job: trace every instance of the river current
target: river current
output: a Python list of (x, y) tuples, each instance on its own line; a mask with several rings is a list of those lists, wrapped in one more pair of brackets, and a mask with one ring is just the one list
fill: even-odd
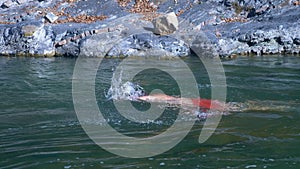
[[(156, 156), (138, 159), (122, 157), (108, 152), (93, 142), (83, 129), (75, 113), (72, 95), (72, 80), (78, 80), (73, 78), (73, 73), (76, 59), (68, 58), (14, 58), (0, 57), (0, 168), (126, 168), (300, 168), (300, 160), (300, 58), (295, 56), (284, 56), (260, 57), (239, 57), (235, 59), (222, 61), (226, 78), (227, 102), (252, 103), (258, 106), (246, 111), (232, 112), (223, 116), (213, 135), (205, 142), (199, 145), (198, 138), (205, 121), (197, 119), (189, 134), (177, 145), (168, 151)], [(112, 83), (117, 83), (112, 77), (119, 64), (123, 60), (111, 59), (103, 59), (96, 76), (95, 91), (97, 103), (110, 125), (123, 134), (134, 137), (150, 137), (164, 131), (173, 124), (178, 114), (178, 108), (168, 108), (157, 120), (140, 123), (133, 123), (121, 116), (113, 105), (113, 101), (105, 97)], [(165, 71), (157, 69), (148, 69), (136, 75), (132, 81), (143, 87), (148, 92), (158, 89), (169, 95), (178, 96), (182, 95), (179, 90), (175, 80)], [(192, 57), (183, 60), (193, 71), (201, 97), (210, 98), (212, 86), (205, 69), (198, 58)], [(137, 67), (135, 63), (151, 63), (151, 57), (149, 60), (135, 59), (122, 72), (123, 77), (132, 70), (137, 68), (143, 70), (143, 66)], [(166, 62), (160, 62), (159, 68), (163, 68), (181, 73), (181, 67), (170, 60)], [(138, 110), (146, 110), (150, 107), (149, 103), (134, 101), (130, 103)], [(189, 115), (185, 120), (194, 119), (193, 115)], [(187, 78), (183, 73), (180, 78)]]

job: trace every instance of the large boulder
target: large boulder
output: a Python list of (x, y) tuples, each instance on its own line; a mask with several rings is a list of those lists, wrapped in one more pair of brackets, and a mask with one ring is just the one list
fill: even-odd
[(179, 25), (177, 17), (175, 13), (174, 12), (170, 12), (172, 13), (169, 13), (154, 19), (152, 22), (154, 27), (153, 31), (155, 34), (164, 35), (170, 34), (174, 32), (178, 29), (178, 25)]

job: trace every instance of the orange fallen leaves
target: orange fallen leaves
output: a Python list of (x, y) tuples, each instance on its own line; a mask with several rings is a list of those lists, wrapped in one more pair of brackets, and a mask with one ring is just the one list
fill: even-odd
[(149, 0), (136, 0), (134, 5), (129, 11), (133, 13), (143, 13), (156, 12), (157, 8), (158, 7), (154, 6), (154, 4), (149, 2)]
[(81, 23), (92, 23), (98, 21), (103, 20), (107, 18), (108, 17), (103, 15), (99, 16), (92, 16), (84, 14), (80, 15), (73, 17), (69, 15), (67, 15), (68, 17), (66, 19), (60, 20), (55, 21), (54, 23), (66, 23), (70, 22)]
[(247, 19), (238, 17), (235, 17), (231, 18), (222, 18), (220, 19), (228, 23), (235, 22), (247, 22)]
[(131, 0), (117, 0), (118, 4), (122, 7), (126, 7)]

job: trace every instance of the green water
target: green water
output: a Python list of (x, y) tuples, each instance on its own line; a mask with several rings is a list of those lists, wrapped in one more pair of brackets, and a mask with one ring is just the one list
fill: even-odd
[[(181, 143), (163, 154), (149, 158), (133, 159), (117, 156), (104, 150), (93, 142), (83, 130), (77, 119), (72, 100), (72, 76), (76, 59), (60, 58), (51, 59), (39, 58), (0, 58), (0, 168), (284, 168), (300, 168), (300, 162), (300, 68), (300, 57), (267, 57), (241, 58), (223, 61), (227, 84), (227, 101), (243, 102), (252, 101), (268, 107), (284, 106), (284, 109), (266, 110), (249, 110), (245, 112), (233, 113), (223, 117), (216, 131), (208, 141), (202, 144), (198, 144), (198, 137), (204, 122), (198, 120), (191, 131)], [(172, 125), (176, 116), (176, 109), (168, 109), (156, 123), (146, 123), (142, 124), (130, 123), (119, 115), (114, 108), (111, 102), (103, 96), (110, 86), (112, 73), (119, 60), (104, 60), (97, 75), (96, 96), (99, 105), (111, 121), (111, 125), (119, 131), (131, 136), (146, 137), (156, 134)], [(133, 80), (149, 91), (158, 88), (171, 95), (180, 95), (176, 84), (169, 75), (158, 70), (151, 70), (140, 74)], [(191, 58), (184, 60), (195, 73), (201, 96), (209, 98), (211, 86), (204, 69), (198, 59)], [(146, 109), (150, 105), (146, 103), (131, 103), (138, 109)], [(170, 62), (161, 66), (176, 70), (181, 70)]]

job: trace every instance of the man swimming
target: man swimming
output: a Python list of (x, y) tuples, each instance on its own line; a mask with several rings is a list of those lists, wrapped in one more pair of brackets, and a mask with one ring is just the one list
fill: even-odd
[(228, 109), (226, 104), (223, 102), (219, 102), (221, 101), (207, 99), (195, 98), (183, 98), (175, 97), (163, 94), (154, 94), (150, 95), (147, 95), (139, 97), (136, 99), (139, 100), (149, 102), (164, 103), (180, 105), (183, 107), (188, 108), (194, 108), (207, 109), (221, 111), (225, 111)]
[(252, 110), (261, 111), (276, 111), (286, 109), (291, 107), (284, 105), (275, 101), (248, 101), (244, 103), (236, 102), (228, 102), (226, 103), (221, 101), (199, 98), (183, 98), (175, 97), (163, 94), (152, 94), (150, 95), (146, 95), (138, 97), (137, 100), (149, 102), (160, 103), (165, 103), (169, 104), (178, 105), (182, 108), (189, 110), (193, 110), (194, 111), (198, 109), (203, 113), (205, 113), (207, 109), (213, 112), (223, 113), (227, 114), (229, 112), (239, 112)]
[(209, 111), (212, 112), (226, 113), (231, 112), (239, 112), (251, 109), (253, 109), (253, 105), (255, 106), (256, 104), (243, 103), (235, 102), (227, 102), (227, 103), (220, 101), (201, 98), (184, 98), (171, 96), (161, 93), (157, 94), (153, 94), (147, 95), (145, 91), (142, 87), (137, 84), (131, 82), (127, 82), (119, 86), (111, 86), (106, 95), (107, 99), (124, 100), (139, 101), (143, 101), (151, 103), (162, 103), (170, 105), (174, 105), (181, 108), (185, 109), (189, 111), (205, 113)]

